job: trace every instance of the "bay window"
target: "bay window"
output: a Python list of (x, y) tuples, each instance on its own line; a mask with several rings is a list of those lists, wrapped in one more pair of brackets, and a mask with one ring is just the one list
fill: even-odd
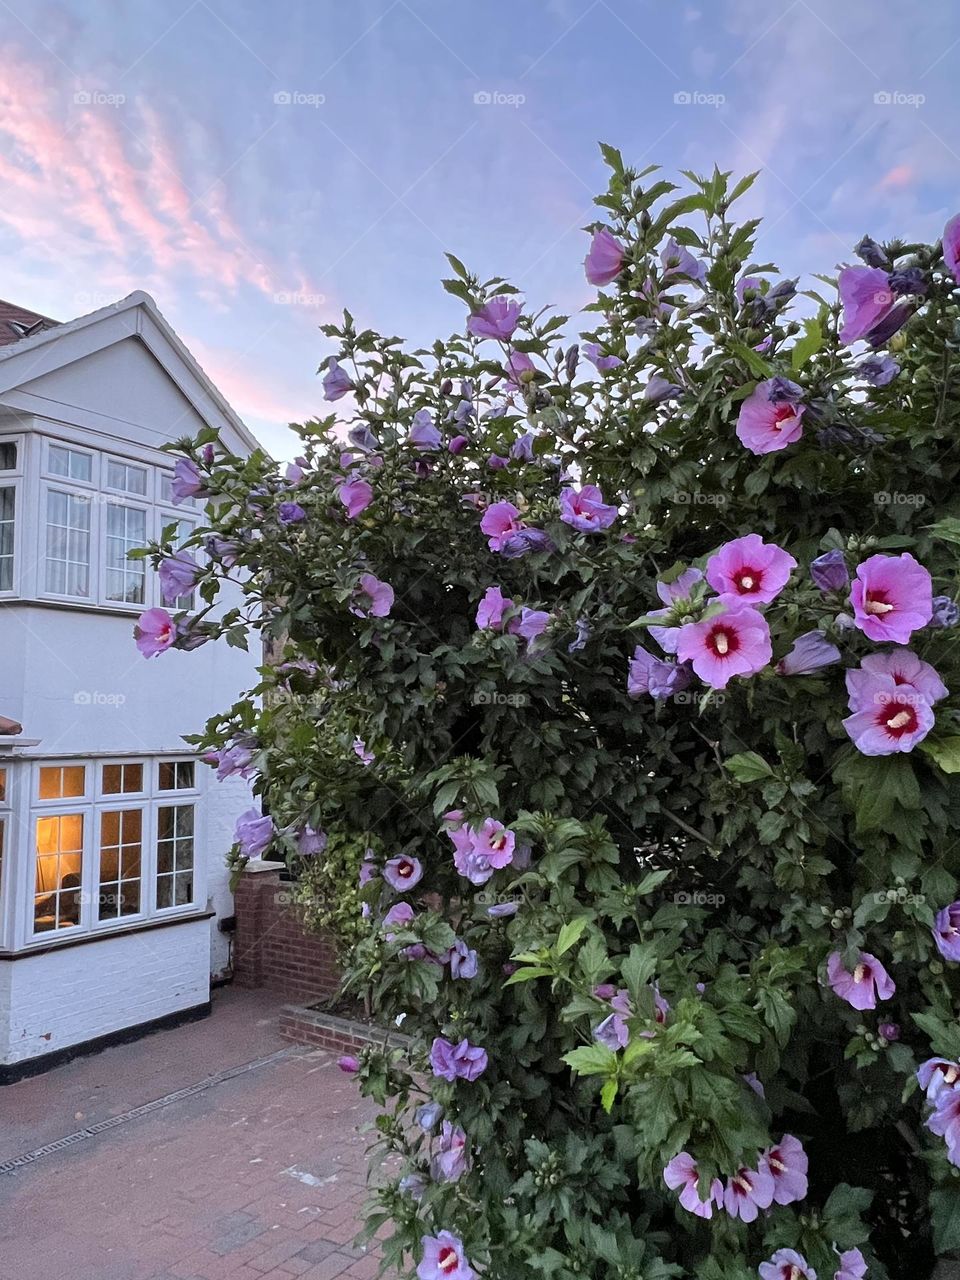
[(106, 507), (105, 552), (105, 576), (104, 593), (107, 601), (131, 604), (143, 604), (145, 600), (145, 560), (128, 560), (128, 552), (145, 545), (148, 540), (147, 525), (148, 512), (145, 508), (110, 502)]
[(91, 505), (89, 495), (49, 487), (47, 491), (44, 589), (47, 593), (81, 599), (89, 599), (91, 595)]
[[(194, 760), (178, 758), (43, 763), (33, 766), (31, 828), (33, 848), (31, 924), (27, 936), (37, 940), (50, 934), (97, 933), (198, 906), (195, 849), (198, 795)], [(3, 814), (0, 806), (0, 838), (2, 842)], [(0, 842), (0, 871), (3, 846)]]
[(15, 579), (16, 524), (18, 500), (18, 474), (20, 469), (21, 445), (18, 440), (0, 439), (0, 593), (10, 593), (14, 591)]

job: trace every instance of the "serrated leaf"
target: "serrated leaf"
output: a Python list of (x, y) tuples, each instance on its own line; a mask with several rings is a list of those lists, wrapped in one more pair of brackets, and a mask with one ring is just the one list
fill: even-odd
[(737, 781), (746, 783), (772, 777), (774, 772), (768, 763), (757, 752), (747, 751), (730, 757), (723, 762), (723, 766)]

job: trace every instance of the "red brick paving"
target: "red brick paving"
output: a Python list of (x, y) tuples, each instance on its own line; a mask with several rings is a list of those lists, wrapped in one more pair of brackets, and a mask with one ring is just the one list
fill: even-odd
[[(47, 1280), (54, 1274), (77, 1280), (327, 1280), (371, 1280), (377, 1269), (376, 1258), (352, 1247), (366, 1194), (366, 1135), (357, 1131), (373, 1114), (328, 1053), (293, 1049), (285, 1057), (41, 1159), (14, 1173), (0, 1175), (0, 1280)], [(80, 1127), (70, 1111), (74, 1095), (96, 1081), (107, 1096), (116, 1077), (128, 1098), (137, 1057), (160, 1057), (171, 1052), (164, 1039), (180, 1037), (181, 1065), (169, 1088), (153, 1089), (152, 1098), (182, 1087), (188, 1066), (200, 1067), (193, 1079), (209, 1076), (220, 1033), (244, 1015), (243, 1003), (234, 1001), (231, 1021), (220, 1018), (146, 1039), (55, 1070), (29, 1083), (35, 1108), (46, 1096), (48, 1113), (61, 1119), (59, 1137)], [(0, 1135), (7, 1129), (19, 1085), (0, 1090)], [(252, 1059), (275, 1047), (261, 1033)], [(71, 1072), (65, 1091), (57, 1077)], [(52, 1119), (37, 1143), (48, 1141)]]

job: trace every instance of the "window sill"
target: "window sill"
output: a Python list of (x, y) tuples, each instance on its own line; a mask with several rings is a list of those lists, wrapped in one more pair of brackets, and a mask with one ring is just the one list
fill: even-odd
[(150, 606), (144, 604), (132, 605), (107, 604), (62, 598), (49, 598), (14, 596), (0, 596), (0, 608), (13, 606), (18, 607), (26, 606), (36, 608), (64, 610), (135, 619)]
[(14, 951), (0, 950), (0, 963), (17, 961), (29, 957), (89, 944), (94, 944), (139, 933), (194, 923), (214, 918), (217, 913), (209, 908), (167, 918), (156, 918), (127, 926), (101, 930), (72, 936), (62, 936), (55, 939), (42, 938)]

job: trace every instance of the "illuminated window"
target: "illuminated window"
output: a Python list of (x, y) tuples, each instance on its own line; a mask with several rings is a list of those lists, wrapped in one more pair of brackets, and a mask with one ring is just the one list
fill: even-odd
[(193, 789), (195, 785), (195, 766), (193, 761), (164, 761), (159, 764), (158, 786), (161, 791)]
[(156, 903), (158, 910), (187, 905), (193, 902), (194, 894), (194, 807), (190, 805), (161, 806), (158, 810), (157, 870), (157, 896)]
[(43, 800), (80, 797), (85, 793), (85, 767), (81, 765), (74, 766), (44, 766), (39, 769), (39, 798)]
[(39, 817), (36, 821), (36, 876), (34, 902), (34, 933), (42, 933), (76, 926), (80, 924), (82, 900), (82, 878), (84, 821), (82, 814), (71, 813)]
[(139, 763), (125, 763), (119, 764), (104, 765), (102, 771), (102, 794), (109, 795), (132, 793), (141, 793), (143, 789), (143, 765)]
[(141, 873), (143, 812), (139, 809), (117, 811), (109, 810), (101, 813), (100, 822), (98, 920), (103, 921), (139, 914), (141, 906)]

